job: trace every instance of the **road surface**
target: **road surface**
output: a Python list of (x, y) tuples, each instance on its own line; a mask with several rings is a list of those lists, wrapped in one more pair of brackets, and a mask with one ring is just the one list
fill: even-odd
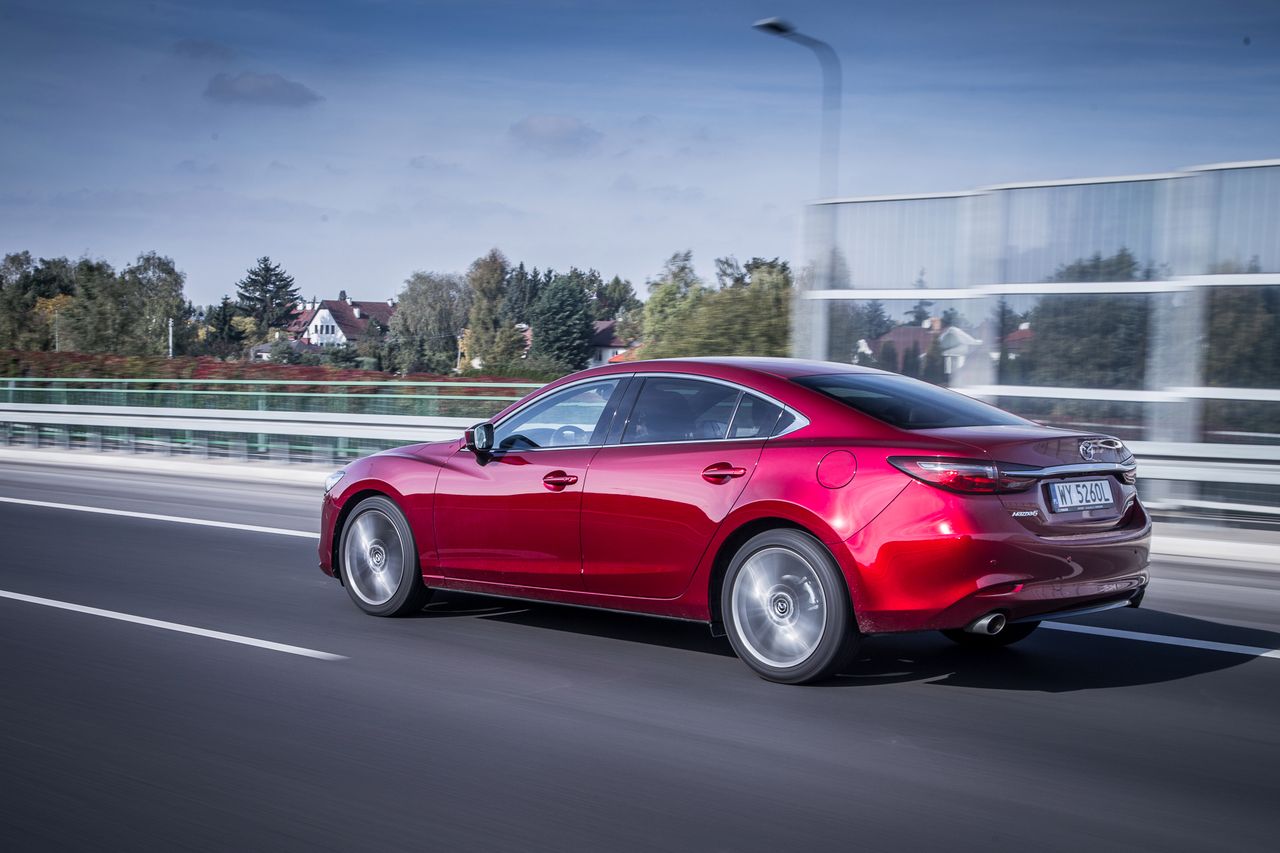
[[(697, 625), (460, 595), (439, 596), (417, 619), (381, 620), (360, 614), (337, 583), (317, 571), (312, 538), (0, 501), (0, 850), (30, 850), (771, 850), (1274, 850), (1280, 842), (1280, 657), (1260, 654), (1280, 647), (1280, 571), (1224, 562), (1159, 561), (1143, 610), (1102, 613), (1074, 623), (1136, 634), (1116, 636), (1043, 629), (1015, 648), (985, 654), (961, 650), (936, 634), (868, 640), (853, 668), (830, 684), (803, 688), (763, 683)], [(314, 533), (318, 490), (303, 488), (0, 463), (0, 497)]]

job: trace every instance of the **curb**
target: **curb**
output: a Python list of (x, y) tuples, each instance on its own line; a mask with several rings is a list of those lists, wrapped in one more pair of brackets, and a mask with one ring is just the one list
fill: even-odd
[(0, 461), (43, 466), (148, 473), (176, 476), (190, 476), (240, 481), (319, 486), (337, 466), (319, 466), (299, 464), (285, 466), (271, 463), (247, 463), (181, 459), (169, 457), (150, 458), (146, 456), (59, 450), (0, 448)]
[(1270, 568), (1280, 568), (1280, 545), (1261, 543), (1242, 542), (1225, 539), (1186, 538), (1175, 536), (1155, 536), (1150, 551), (1155, 557), (1177, 557), (1216, 560), (1226, 560), (1265, 564)]

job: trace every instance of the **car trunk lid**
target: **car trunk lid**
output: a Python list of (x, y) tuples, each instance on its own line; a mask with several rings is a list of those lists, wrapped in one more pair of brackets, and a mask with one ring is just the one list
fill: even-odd
[(1109, 436), (1034, 425), (994, 425), (918, 431), (969, 448), (973, 457), (1003, 464), (1003, 470), (1020, 474), (1025, 466), (1036, 478), (1036, 482), (1026, 490), (998, 495), (1012, 517), (1029, 530), (1043, 536), (1064, 536), (1106, 532), (1123, 524), (1137, 491), (1126, 481), (1123, 469), (1133, 464), (1131, 455), (1121, 442)]

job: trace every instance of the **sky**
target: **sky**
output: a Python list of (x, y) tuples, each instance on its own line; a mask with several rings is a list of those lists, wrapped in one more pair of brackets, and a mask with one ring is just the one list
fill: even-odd
[(187, 294), (200, 305), (227, 295), (258, 256), (269, 255), (292, 273), (304, 297), (388, 299), (414, 270), (460, 271), (492, 247), (529, 266), (593, 268), (630, 279), (641, 293), (673, 252), (692, 248), (698, 272), (710, 279), (717, 256), (799, 258), (804, 204), (818, 195), (819, 69), (807, 48), (751, 29), (752, 21), (778, 15), (834, 47), (843, 65), (839, 194), (848, 196), (945, 191), (1016, 181), (1159, 172), (1197, 164), (1280, 157), (1280, 2), (1086, 1), (1048, 3), (852, 0), (842, 2), (598, 0), (432, 2), (428, 0), (154, 0), (0, 0), (0, 251), (102, 258), (121, 267), (146, 250), (170, 255), (187, 275)]

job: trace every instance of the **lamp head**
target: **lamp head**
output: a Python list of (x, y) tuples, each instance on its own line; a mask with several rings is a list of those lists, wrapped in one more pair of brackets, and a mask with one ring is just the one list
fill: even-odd
[(780, 36), (785, 36), (790, 35), (795, 32), (795, 27), (782, 19), (775, 17), (760, 20), (754, 23), (753, 27), (764, 32)]

